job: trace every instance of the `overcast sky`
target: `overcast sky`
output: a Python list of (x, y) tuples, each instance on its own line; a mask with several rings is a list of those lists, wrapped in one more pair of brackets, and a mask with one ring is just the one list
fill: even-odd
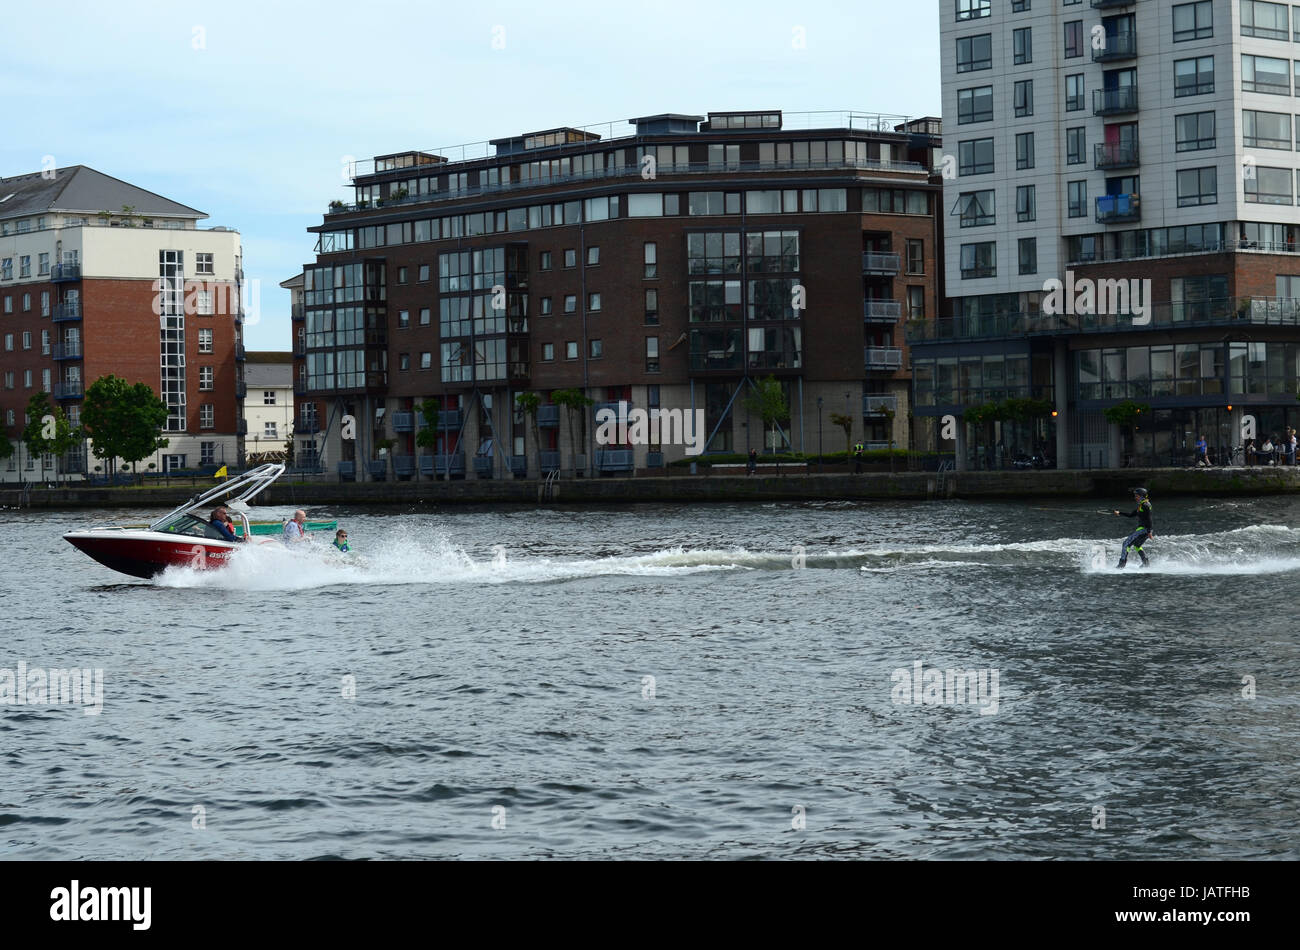
[(551, 2), (457, 4), (371, 0), (362, 3), (308, 2), (155, 3), (115, 0), (111, 2), (6, 3), (0, 28), (0, 87), (8, 104), (0, 125), (0, 177), (39, 171), (47, 154), (60, 166), (84, 164), (207, 212), (203, 226), (226, 225), (242, 232), (246, 275), (261, 281), (261, 321), (246, 328), (249, 349), (290, 349), (288, 295), (278, 285), (312, 259), (313, 240), (304, 228), (319, 223), (329, 200), (348, 197), (340, 170), (345, 156), (361, 158), (414, 148), (431, 149), (561, 126), (582, 126), (659, 113), (759, 109), (799, 112), (850, 110), (915, 116), (940, 114), (938, 5), (931, 0), (869, 0), (732, 3), (555, 0)]

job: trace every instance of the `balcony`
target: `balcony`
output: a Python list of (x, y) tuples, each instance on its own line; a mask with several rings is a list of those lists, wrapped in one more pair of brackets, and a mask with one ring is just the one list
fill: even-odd
[(291, 321), (300, 321), (305, 319), (303, 307), (301, 303), (291, 304)]
[(81, 340), (62, 343), (54, 343), (52, 349), (52, 356), (54, 360), (70, 360), (81, 359), (83, 355)]
[(1138, 99), (1138, 90), (1136, 86), (1129, 86), (1121, 88), (1093, 90), (1093, 111), (1095, 116), (1111, 116), (1135, 113), (1139, 110)]
[(306, 352), (305, 342), (301, 341), (297, 341), (294, 345), (293, 350), (293, 358), (305, 358)]
[(893, 372), (902, 369), (902, 349), (898, 347), (864, 347), (864, 358), (865, 366), (868, 371), (878, 371)]
[(52, 388), (52, 395), (56, 400), (73, 399), (83, 398), (84, 392), (81, 381), (68, 381), (54, 384)]
[(393, 455), (392, 460), (394, 475), (400, 478), (408, 478), (414, 475), (416, 470), (417, 465), (416, 458), (410, 455)]
[(294, 395), (305, 395), (308, 391), (307, 381), (304, 379), (295, 379), (293, 386)]
[(236, 398), (239, 399), (244, 399), (247, 395), (247, 385), (245, 381), (241, 380), (236, 382), (235, 390)]
[(248, 429), (248, 424), (246, 418), (241, 418), (237, 420), (236, 427), (236, 434), (239, 436), (243, 436), (247, 435)]
[(864, 321), (871, 323), (887, 323), (892, 324), (897, 323), (901, 315), (901, 305), (899, 301), (883, 300), (867, 300), (864, 305)]
[(410, 411), (402, 411), (400, 412), (394, 412), (391, 416), (392, 429), (394, 433), (409, 433), (415, 431), (415, 413)]
[(387, 379), (387, 373), (383, 371), (366, 372), (366, 389), (386, 389), (388, 384)]
[(544, 450), (539, 453), (540, 457), (540, 467), (543, 474), (559, 470), (560, 466), (560, 452), (556, 450)]
[(1134, 4), (1137, 0), (1090, 0), (1091, 7), (1095, 9), (1108, 9), (1126, 7)]
[(368, 471), (372, 481), (387, 481), (388, 463), (387, 459), (373, 459), (368, 462)]
[(540, 428), (555, 428), (559, 426), (559, 413), (560, 407), (557, 405), (543, 405), (538, 407), (537, 416), (537, 423)]
[(51, 282), (56, 283), (81, 280), (81, 268), (79, 263), (65, 263), (52, 265), (50, 277)]
[(82, 311), (79, 301), (73, 301), (56, 304), (53, 309), (52, 321), (56, 323), (61, 322), (81, 321), (82, 317)]
[(235, 358), (237, 361), (246, 359), (246, 354), (245, 345), (241, 343), (237, 343), (235, 349)]
[(1096, 211), (1095, 218), (1096, 222), (1106, 224), (1135, 222), (1140, 220), (1140, 199), (1138, 195), (1121, 194), (1096, 197)]
[(462, 424), (462, 417), (461, 410), (440, 410), (438, 413), (438, 427), (440, 431), (459, 429)]
[(900, 255), (893, 253), (881, 253), (867, 252), (862, 254), (862, 270), (864, 274), (888, 276), (896, 276), (900, 269)]
[(356, 473), (356, 463), (353, 461), (340, 461), (337, 466), (338, 474), (341, 480), (355, 481)]
[(1139, 165), (1139, 148), (1136, 142), (1098, 144), (1094, 146), (1095, 168), (1100, 169), (1118, 169), (1135, 167)]
[(1101, 49), (1093, 49), (1092, 60), (1097, 63), (1117, 61), (1136, 57), (1137, 53), (1136, 31), (1130, 30), (1125, 32), (1109, 33), (1104, 34), (1104, 45)]
[(494, 475), (494, 457), (491, 455), (479, 455), (474, 457), (473, 462), (473, 466), (476, 476), (480, 478), (491, 479)]
[(598, 449), (596, 453), (596, 471), (602, 473), (632, 473), (634, 469), (633, 451), (628, 449)]
[(428, 476), (464, 476), (465, 472), (464, 454), (460, 453), (449, 455), (444, 454), (419, 456), (419, 465), (421, 474)]
[(508, 364), (508, 377), (513, 382), (521, 382), (526, 383), (530, 378), (530, 364), (526, 361), (510, 361)]
[(387, 334), (385, 328), (373, 328), (365, 330), (365, 346), (387, 346)]
[(863, 415), (867, 417), (885, 416), (886, 412), (897, 412), (897, 395), (863, 395)]
[(319, 420), (314, 417), (309, 417), (295, 422), (293, 426), (293, 433), (296, 435), (312, 435), (318, 433), (320, 430)]

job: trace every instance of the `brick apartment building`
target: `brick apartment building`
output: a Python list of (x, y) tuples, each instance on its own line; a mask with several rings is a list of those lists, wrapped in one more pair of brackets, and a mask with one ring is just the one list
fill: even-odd
[[(959, 219), (946, 230), (946, 286), (952, 298), (940, 318), (910, 327), (918, 437), (923, 447), (946, 447), (938, 420), (971, 406), (1020, 395), (1051, 400), (1059, 414), (1055, 422), (998, 423), (990, 445), (987, 428), (959, 428), (958, 466), (1005, 463), (1014, 453), (1046, 448), (1065, 466), (1112, 466), (1134, 461), (1186, 464), (1199, 434), (1218, 452), (1242, 444), (1247, 415), (1254, 419), (1258, 442), (1300, 424), (1300, 220), (1297, 216), (1300, 122), (1300, 7), (1255, 0), (1103, 0), (1026, 3), (954, 0), (941, 11), (943, 131), (957, 173), (945, 180), (944, 205)], [(1149, 312), (1044, 313), (1046, 280), (1069, 281), (1150, 280)], [(1129, 398), (1153, 410), (1134, 435), (1107, 423), (1102, 411)]]
[[(361, 479), (469, 472), (485, 477), (564, 470), (593, 474), (653, 470), (686, 454), (684, 445), (627, 440), (597, 445), (592, 410), (570, 419), (550, 398), (555, 390), (577, 388), (601, 406), (703, 412), (709, 452), (767, 451), (761, 419), (742, 408), (754, 380), (771, 375), (782, 382), (790, 412), (772, 444), (801, 452), (843, 449), (843, 434), (829, 415), (843, 412), (853, 419), (853, 438), (881, 445), (907, 443), (909, 386), (900, 321), (935, 316), (939, 293), (937, 122), (841, 113), (793, 126), (779, 111), (646, 116), (598, 132), (566, 127), (447, 150), (382, 155), (354, 170), (352, 202), (333, 202), (318, 233), (317, 259), (284, 286), (293, 292), (297, 460)], [(418, 404), (429, 397), (441, 401), (436, 452), (417, 449)], [(541, 395), (536, 441), (529, 420), (513, 406), (522, 391)], [(355, 418), (355, 441), (340, 440), (340, 421)]]
[(4, 481), (36, 480), (58, 472), (84, 474), (98, 464), (86, 445), (62, 459), (30, 459), (21, 439), (28, 401), (36, 391), (47, 390), (74, 422), (79, 422), (85, 387), (107, 373), (149, 385), (170, 409), (164, 433), (171, 444), (138, 467), (176, 470), (237, 461), (243, 446), (237, 396), (242, 385), (241, 300), (242, 252), (238, 233), (224, 228), (198, 229), (203, 213), (82, 165), (0, 179), (0, 430), (15, 446), (15, 454), (0, 470)]

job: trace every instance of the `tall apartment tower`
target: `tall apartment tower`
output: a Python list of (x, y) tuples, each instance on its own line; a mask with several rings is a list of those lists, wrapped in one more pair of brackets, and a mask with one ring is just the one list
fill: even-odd
[[(595, 129), (564, 128), (514, 135), (471, 146), (379, 156), (357, 167), (350, 202), (334, 202), (319, 226), (316, 260), (285, 286), (293, 295), (296, 416), (295, 463), (313, 460), (343, 478), (506, 477), (561, 471), (591, 475), (656, 471), (686, 454), (680, 440), (635, 438), (626, 426), (612, 442), (596, 442), (593, 410), (567, 410), (555, 392), (577, 388), (600, 407), (702, 414), (708, 452), (842, 450), (844, 436), (830, 416), (847, 415), (854, 437), (881, 446), (907, 444), (909, 390), (901, 323), (935, 314), (938, 303), (936, 201), (937, 120), (845, 113), (793, 117), (768, 111), (654, 115)], [(771, 376), (782, 385), (789, 415), (773, 428), (744, 407), (758, 380)], [(542, 402), (534, 420), (515, 407), (520, 393), (536, 393)], [(441, 407), (432, 421), (418, 411), (429, 398)], [(436, 446), (417, 435), (436, 423)]]
[(62, 459), (29, 459), (21, 441), (28, 402), (37, 391), (46, 390), (74, 423), (79, 423), (86, 386), (108, 373), (150, 386), (170, 410), (163, 434), (170, 443), (137, 469), (176, 470), (239, 464), (243, 429), (238, 400), (242, 395), (242, 253), (239, 233), (225, 228), (197, 228), (204, 213), (81, 165), (0, 179), (0, 434), (17, 448), (0, 470), (0, 481), (35, 481), (59, 473), (90, 474), (98, 463), (83, 446)]
[[(944, 446), (942, 420), (969, 407), (1019, 397), (1048, 401), (1059, 415), (958, 428), (957, 465), (998, 466), (1025, 452), (1044, 451), (1065, 466), (1183, 463), (1199, 434), (1217, 449), (1299, 425), (1300, 350), (1296, 297), (1300, 297), (1300, 216), (1296, 208), (1300, 95), (1300, 7), (1255, 0), (944, 0), (941, 10), (946, 285), (950, 298), (942, 318), (909, 328), (919, 429), (935, 446)], [(1128, 398), (1152, 409), (1134, 433), (1108, 424), (1101, 411)]]

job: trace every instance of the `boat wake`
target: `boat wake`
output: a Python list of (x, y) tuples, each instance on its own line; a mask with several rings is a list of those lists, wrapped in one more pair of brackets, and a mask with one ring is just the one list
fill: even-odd
[[(322, 541), (287, 548), (277, 542), (239, 548), (222, 570), (171, 567), (154, 581), (164, 587), (281, 591), (352, 585), (557, 583), (604, 576), (673, 577), (721, 571), (855, 570), (863, 574), (980, 569), (1046, 569), (1087, 574), (1115, 573), (1120, 541), (1115, 538), (1060, 538), (998, 544), (967, 543), (892, 545), (782, 551), (674, 547), (655, 551), (584, 558), (549, 557), (503, 547), (474, 556), (444, 536), (403, 529), (375, 539), (363, 552), (341, 553)], [(1144, 573), (1199, 575), (1266, 574), (1300, 571), (1300, 531), (1277, 525), (1258, 525), (1216, 533), (1193, 535), (1159, 535), (1147, 548), (1153, 564)], [(1136, 558), (1129, 565), (1136, 572)]]

